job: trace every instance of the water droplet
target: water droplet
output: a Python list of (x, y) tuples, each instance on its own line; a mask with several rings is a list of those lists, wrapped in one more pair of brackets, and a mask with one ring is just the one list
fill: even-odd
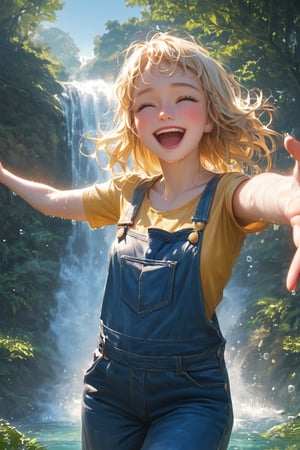
[(264, 360), (268, 360), (270, 358), (270, 354), (266, 352), (266, 353), (263, 354), (263, 358)]
[(295, 390), (295, 386), (293, 385), (288, 385), (288, 391), (289, 393), (293, 393)]
[(253, 260), (253, 259), (249, 254), (246, 258), (247, 263), (248, 262), (252, 262)]
[(19, 229), (19, 233), (20, 235), (24, 235), (25, 233), (23, 229)]
[(295, 296), (296, 295), (296, 291), (294, 290), (292, 290), (291, 293), (292, 296)]

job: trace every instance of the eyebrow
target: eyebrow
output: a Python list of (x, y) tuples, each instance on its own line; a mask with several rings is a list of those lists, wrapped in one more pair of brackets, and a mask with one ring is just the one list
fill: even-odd
[[(176, 82), (169, 85), (172, 87), (187, 87), (192, 88), (198, 92), (199, 92), (199, 89), (193, 85), (185, 82)], [(146, 93), (152, 92), (155, 88), (151, 87), (147, 88), (140, 88), (137, 90), (136, 97), (137, 98)]]

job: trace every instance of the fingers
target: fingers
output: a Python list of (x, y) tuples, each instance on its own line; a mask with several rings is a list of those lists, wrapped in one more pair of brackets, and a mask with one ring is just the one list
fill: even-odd
[(300, 141), (296, 140), (293, 136), (287, 135), (284, 140), (284, 145), (287, 151), (299, 162), (300, 162)]
[(286, 282), (287, 289), (290, 291), (296, 291), (297, 287), (298, 280), (300, 275), (300, 249), (298, 248), (294, 256), (289, 269)]

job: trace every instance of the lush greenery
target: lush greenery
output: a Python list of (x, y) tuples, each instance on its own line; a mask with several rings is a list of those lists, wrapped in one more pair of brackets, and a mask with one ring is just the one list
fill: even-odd
[(9, 424), (2, 420), (0, 420), (0, 450), (46, 450), (45, 447), (39, 444), (36, 439), (30, 439), (25, 436), (14, 427), (10, 426)]
[[(94, 43), (95, 58), (82, 70), (90, 78), (111, 77), (111, 73), (116, 73), (116, 68), (122, 60), (120, 53), (126, 48), (130, 41), (145, 37), (150, 32), (173, 30), (191, 33), (202, 42), (211, 52), (216, 57), (230, 68), (247, 86), (264, 88), (267, 94), (272, 93), (275, 99), (276, 105), (282, 112), (278, 121), (279, 130), (299, 132), (298, 107), (300, 95), (300, 71), (299, 66), (300, 52), (299, 39), (300, 17), (300, 3), (296, 0), (262, 0), (258, 1), (246, 0), (204, 0), (200, 2), (196, 0), (127, 0), (128, 5), (138, 5), (142, 7), (142, 15), (140, 19), (133, 18), (122, 24), (116, 21), (109, 21), (106, 25), (106, 33), (95, 38)], [(281, 158), (280, 166), (289, 165)]]
[[(49, 331), (51, 316), (50, 312), (54, 305), (54, 292), (58, 282), (59, 258), (65, 243), (69, 228), (67, 223), (42, 216), (36, 212), (2, 186), (0, 190), (0, 291), (1, 305), (0, 328), (0, 416), (8, 418), (30, 416), (38, 392), (34, 393), (42, 379), (49, 379), (54, 376), (54, 369), (49, 359), (49, 348), (55, 348), (55, 342)], [(43, 20), (54, 19), (54, 10), (62, 6), (62, 1), (9, 1), (0, 2), (0, 28), (1, 32), (0, 57), (0, 158), (3, 163), (15, 171), (32, 178), (68, 184), (65, 174), (68, 167), (68, 157), (66, 148), (64, 120), (60, 104), (57, 99), (62, 89), (61, 85), (56, 79), (56, 72), (62, 69), (45, 50), (33, 46), (30, 39), (36, 26)], [(43, 395), (39, 393), (39, 397), (43, 402)]]
[(58, 75), (60, 80), (67, 80), (70, 78), (75, 78), (81, 64), (80, 59), (79, 50), (71, 36), (67, 33), (55, 27), (47, 28), (40, 27), (34, 35), (33, 41), (47, 48), (48, 48), (51, 53), (63, 66), (63, 70)]
[[(243, 83), (250, 87), (256, 86), (273, 95), (279, 113), (274, 123), (278, 131), (299, 133), (300, 73), (300, 5), (298, 0), (204, 0), (200, 2), (196, 0), (128, 0), (127, 5), (141, 5), (142, 18), (132, 18), (123, 24), (110, 20), (106, 25), (106, 32), (94, 40), (95, 57), (79, 71), (81, 77), (112, 79), (122, 58), (121, 52), (132, 41), (158, 30), (178, 30), (191, 33), (210, 49), (211, 53), (228, 66)], [(59, 255), (62, 250), (68, 230), (67, 223), (42, 216), (34, 211), (1, 186), (0, 191), (0, 292), (2, 313), (0, 319), (0, 415), (8, 417), (29, 414), (35, 401), (35, 388), (55, 376), (48, 354), (56, 345), (49, 328), (59, 269)], [(57, 0), (3, 0), (0, 5), (0, 158), (8, 166), (26, 176), (62, 185), (67, 184), (68, 162), (62, 112), (57, 98), (62, 90), (58, 80), (64, 79), (70, 71), (78, 68), (78, 54), (71, 39), (67, 41), (72, 59), (68, 62), (62, 47), (63, 33), (56, 32), (57, 40), (54, 58), (45, 47), (35, 45), (34, 38), (49, 47), (49, 36), (53, 31), (43, 32), (39, 25), (46, 20), (52, 20), (64, 2)], [(244, 300), (239, 302), (241, 309), (239, 332), (234, 345), (237, 351), (233, 356), (241, 366), (244, 377), (265, 398), (296, 414), (299, 403), (300, 307), (297, 296), (287, 294), (284, 283), (288, 262), (293, 252), (293, 245), (288, 227), (272, 227), (261, 234), (249, 238), (234, 272), (233, 282), (237, 292), (242, 289)], [(277, 171), (291, 167), (292, 161), (280, 148), (274, 161)]]
[[(173, 30), (190, 33), (203, 43), (214, 56), (230, 68), (244, 85), (263, 89), (266, 95), (272, 95), (274, 103), (278, 110), (274, 125), (278, 131), (292, 133), (300, 137), (299, 113), (300, 91), (300, 5), (297, 0), (262, 0), (258, 1), (246, 0), (204, 0), (200, 2), (195, 0), (128, 0), (127, 5), (138, 5), (142, 7), (141, 19), (133, 18), (122, 24), (114, 20), (107, 23), (105, 34), (96, 37), (94, 43), (95, 58), (81, 70), (90, 77), (99, 77), (110, 78), (122, 60), (121, 52), (133, 40), (143, 38), (150, 32)], [(253, 379), (257, 380), (256, 384), (283, 407), (296, 408), (299, 399), (296, 394), (290, 395), (287, 390), (287, 384), (295, 385), (295, 392), (299, 392), (300, 384), (297, 367), (299, 363), (298, 321), (290, 319), (300, 317), (300, 306), (297, 301), (297, 296), (292, 296), (287, 293), (284, 282), (290, 258), (293, 253), (293, 245), (288, 227), (281, 226), (271, 228), (257, 236), (250, 236), (242, 253), (234, 273), (234, 279), (237, 289), (242, 288), (247, 301), (242, 310), (241, 321), (244, 325), (245, 334), (243, 342), (251, 353), (251, 364), (242, 363), (246, 379), (253, 384)], [(273, 346), (272, 354), (276, 354), (276, 364), (271, 364), (268, 370), (268, 377), (261, 363), (261, 347), (268, 347), (272, 340)], [(278, 170), (287, 170), (292, 164), (291, 159), (281, 147), (274, 157), (274, 167)], [(275, 320), (272, 328), (266, 327), (265, 322), (269, 323), (270, 304), (275, 310), (282, 301), (285, 305), (286, 314)], [(261, 314), (255, 315), (258, 308)]]
[[(292, 417), (289, 422), (278, 425), (273, 427), (266, 432), (262, 436), (267, 439), (277, 439), (279, 438), (286, 442), (293, 442), (295, 439), (295, 437), (300, 435), (300, 415)], [(292, 445), (287, 448), (287, 450), (297, 449), (299, 447), (296, 445)]]

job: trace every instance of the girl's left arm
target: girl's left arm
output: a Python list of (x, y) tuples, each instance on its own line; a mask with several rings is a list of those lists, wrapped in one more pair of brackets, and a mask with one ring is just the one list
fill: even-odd
[(293, 238), (297, 249), (289, 269), (286, 282), (288, 290), (296, 290), (298, 279), (300, 275), (300, 141), (295, 140), (292, 136), (285, 137), (285, 148), (295, 159), (295, 166), (292, 175), (283, 175), (272, 173), (266, 173), (255, 176), (241, 184), (236, 190), (233, 199), (233, 209), (235, 216), (239, 223), (243, 226), (255, 221), (264, 221), (272, 223), (289, 224), (293, 227)]

